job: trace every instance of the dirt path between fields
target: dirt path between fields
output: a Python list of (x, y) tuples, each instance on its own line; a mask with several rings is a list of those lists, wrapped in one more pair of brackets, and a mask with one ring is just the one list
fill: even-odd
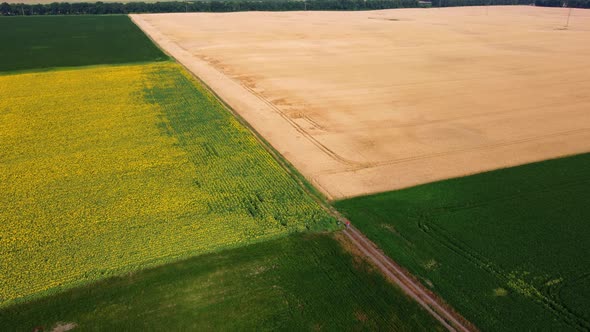
[[(276, 125), (281, 127), (280, 134), (285, 135), (293, 135), (297, 138), (302, 138), (295, 145), (287, 148), (306, 150), (306, 156), (316, 162), (311, 168), (317, 168), (317, 161), (321, 161), (320, 165), (328, 169), (345, 166), (354, 168), (360, 166), (333, 156), (320, 145), (316, 145), (302, 132), (297, 130), (298, 126), (292, 124), (266, 100), (259, 98), (240, 83), (230, 79), (204, 61), (195, 60), (193, 56), (175, 43), (163, 36), (140, 16), (132, 15), (132, 20), (137, 24), (161, 47), (200, 79), (204, 80), (208, 87), (230, 108), (239, 107), (240, 113), (235, 115), (254, 125), (252, 129), (263, 132), (256, 132), (257, 136), (262, 134), (263, 138), (272, 140), (273, 134), (265, 132), (264, 127), (260, 127), (261, 120), (267, 121), (274, 133), (278, 133)], [(401, 288), (403, 292), (416, 301), (446, 328), (451, 331), (477, 331), (477, 329), (429, 291), (388, 257), (379, 251), (376, 246), (354, 227), (350, 227), (342, 232), (357, 249), (363, 255), (382, 271), (384, 275)], [(320, 204), (342, 221), (347, 221), (340, 214), (322, 200), (318, 198)], [(332, 198), (328, 191), (312, 179), (313, 183), (325, 194)], [(273, 150), (269, 150), (290, 173), (290, 170), (281, 161), (280, 156), (276, 156)], [(298, 169), (304, 172), (311, 171), (304, 166), (298, 164)], [(309, 194), (316, 198), (304, 185), (300, 183)], [(289, 152), (281, 151), (285, 157), (289, 157)], [(293, 143), (293, 140), (283, 140), (284, 143)], [(250, 122), (254, 118), (254, 123)]]
[(359, 231), (351, 225), (343, 231), (347, 238), (375, 265), (379, 268), (384, 275), (400, 287), (404, 293), (417, 302), (446, 328), (450, 331), (460, 331), (464, 332), (477, 330), (474, 326), (452, 309), (435, 295), (428, 290), (405, 271), (390, 258), (382, 253), (374, 244)]
[[(446, 328), (451, 331), (478, 331), (475, 327), (429, 291), (388, 257), (379, 251), (376, 246), (354, 227), (350, 226), (342, 232), (356, 248), (363, 255), (382, 271), (384, 275), (401, 288), (404, 293), (417, 302)], [(228, 77), (217, 71), (204, 62), (195, 61), (190, 54), (174, 43), (161, 36), (158, 31), (140, 17), (133, 15), (132, 19), (137, 24), (161, 47), (200, 79), (204, 79), (200, 74), (205, 74), (207, 86), (214, 91), (217, 96), (221, 89), (223, 93), (219, 100), (231, 109), (239, 106), (240, 102), (258, 107), (262, 113), (272, 111), (273, 106), (260, 99), (252, 99), (253, 94), (237, 82), (232, 82)], [(342, 221), (347, 221), (340, 214), (319, 198), (318, 203), (324, 206), (326, 210), (333, 214)], [(306, 147), (308, 152), (311, 147), (318, 153), (315, 158), (330, 155), (319, 146), (313, 144)], [(247, 121), (249, 116), (261, 117), (261, 114), (250, 114), (243, 111), (234, 115)], [(281, 161), (280, 156), (276, 156), (274, 151), (269, 148), (269, 152), (278, 159), (288, 172), (291, 172)], [(298, 127), (290, 125), (282, 129), (284, 134)], [(272, 122), (280, 119), (275, 116), (281, 117), (280, 112), (274, 112), (275, 118), (268, 121)], [(300, 183), (302, 187), (313, 197), (317, 196)], [(313, 141), (307, 138), (300, 143), (305, 144)], [(282, 120), (274, 124), (285, 123)], [(273, 115), (273, 111), (265, 115)], [(261, 141), (262, 145), (266, 145), (265, 141)], [(346, 164), (346, 161), (341, 161), (341, 164)], [(257, 137), (262, 133), (256, 132)], [(320, 187), (324, 193), (328, 192)], [(189, 56), (192, 60), (188, 61)]]

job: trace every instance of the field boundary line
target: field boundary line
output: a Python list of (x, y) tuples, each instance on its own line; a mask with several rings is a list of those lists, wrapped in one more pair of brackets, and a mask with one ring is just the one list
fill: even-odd
[(133, 23), (137, 25), (151, 41), (163, 51), (173, 62), (178, 64), (192, 77), (196, 80), (231, 114), (232, 114), (237, 121), (253, 134), (253, 135), (261, 144), (264, 149), (271, 154), (271, 155), (288, 174), (298, 183), (300, 187), (319, 203), (325, 210), (338, 219), (333, 213), (334, 209), (329, 205), (328, 200), (332, 200), (327, 191), (325, 195), (312, 185), (305, 176), (304, 176), (279, 152), (251, 125), (236, 111), (227, 103), (205, 82), (194, 73), (190, 69), (160, 46), (149, 34), (144, 31), (140, 25), (136, 22), (134, 17), (130, 17)]
[[(166, 36), (158, 31), (163, 38), (165, 38), (167, 43), (172, 44), (180, 50), (192, 58), (200, 61), (204, 63), (212, 70), (240, 87), (257, 99), (279, 116), (291, 127), (307, 139), (310, 143), (316, 147), (324, 154), (331, 159), (346, 166), (351, 167), (355, 170), (371, 167), (373, 163), (367, 162), (362, 162), (346, 159), (322, 143), (311, 134), (294, 121), (278, 107), (258, 93), (235, 78), (228, 75), (220, 70), (208, 60), (196, 55), (194, 55), (181, 45)], [(137, 16), (142, 14), (133, 14), (130, 18), (148, 37), (151, 41), (161, 49), (165, 54), (174, 59), (201, 82), (205, 84), (204, 80), (197, 77), (190, 68), (172, 54), (165, 50), (156, 39), (152, 37), (148, 31), (143, 29), (143, 25), (147, 26), (149, 31), (150, 29), (157, 30), (151, 23)], [(209, 90), (213, 90), (208, 84)], [(233, 108), (232, 112), (237, 113)], [(229, 107), (228, 103), (223, 103)], [(216, 94), (219, 99), (221, 98)]]
[[(0, 71), (0, 77), (5, 76), (12, 76), (28, 74), (32, 74), (52, 72), (71, 71), (78, 70), (93, 69), (97, 69), (115, 67), (140, 66), (152, 64), (164, 63), (171, 62), (175, 62), (173, 58), (169, 56), (167, 59), (159, 60), (141, 61), (125, 62), (109, 64), (94, 64), (74, 66), (61, 66), (51, 67), (35, 68), (19, 70), (7, 71)], [(168, 55), (167, 53), (164, 54)]]
[[(359, 169), (326, 171), (320, 173), (317, 175), (326, 175), (344, 173), (352, 171), (356, 171), (363, 169), (375, 168), (415, 161), (420, 160), (438, 157), (442, 157), (450, 155), (464, 153), (472, 151), (479, 151), (505, 147), (506, 146), (515, 145), (548, 139), (561, 136), (573, 135), (590, 131), (590, 128), (579, 128), (576, 129), (528, 137), (515, 140), (500, 142), (468, 148), (445, 151), (437, 153), (426, 154), (417, 156), (381, 161), (372, 163), (368, 166), (363, 167)], [(559, 156), (551, 159), (565, 157), (563, 156)], [(339, 199), (344, 199), (348, 197), (344, 197)]]
[[(433, 294), (429, 294), (419, 282), (415, 281), (415, 277), (409, 277), (407, 272), (403, 272), (400, 266), (390, 258), (379, 251), (376, 246), (354, 227), (350, 226), (342, 231), (360, 251), (364, 253), (371, 262), (378, 266), (384, 276), (390, 279), (404, 291), (409, 297), (417, 302), (446, 328), (450, 331), (472, 332), (477, 330), (473, 325), (454, 311), (449, 305), (445, 304)], [(340, 223), (350, 225), (349, 221), (340, 214), (329, 202), (326, 196), (310, 184), (308, 180), (287, 160), (254, 128), (207, 84), (188, 68), (165, 50), (147, 33), (148, 38), (156, 45), (161, 48), (164, 53), (168, 55), (203, 86), (207, 90), (233, 115), (240, 124), (244, 125), (289, 175), (300, 185), (301, 189), (311, 196), (323, 208)], [(131, 17), (132, 21), (140, 27), (135, 18)]]
[(376, 245), (367, 238), (357, 229), (351, 225), (343, 232), (360, 251), (381, 270), (383, 274), (399, 286), (403, 292), (419, 304), (445, 327), (450, 331), (459, 331), (466, 332), (477, 331), (477, 328), (460, 315), (446, 303), (437, 296), (428, 290), (409, 273), (402, 268), (389, 257), (381, 252)]

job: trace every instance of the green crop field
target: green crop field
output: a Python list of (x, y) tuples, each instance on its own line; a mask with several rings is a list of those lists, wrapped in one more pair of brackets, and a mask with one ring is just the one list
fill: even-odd
[(496, 331), (553, 330), (588, 330), (590, 326), (590, 261), (587, 257), (590, 249), (590, 153), (429, 184), (398, 191), (340, 201), (334, 205), (352, 220), (354, 224), (396, 261), (421, 278), (422, 282), (445, 299), (482, 330)]
[(0, 71), (16, 71), (45, 68), (102, 64), (113, 64), (133, 62), (155, 61), (167, 59), (166, 55), (155, 46), (127, 16), (46, 16), (24, 17), (0, 17), (0, 30), (8, 38), (0, 44)]
[(329, 235), (308, 233), (265, 242), (218, 253), (205, 255), (154, 269), (114, 278), (99, 283), (0, 311), (0, 326), (9, 331), (30, 331), (35, 327), (44, 327), (47, 331), (58, 324), (76, 323), (81, 330), (119, 331), (124, 330), (222, 330), (226, 331), (245, 330), (316, 330), (337, 331), (350, 330), (443, 331), (442, 327), (415, 303), (406, 297), (364, 262), (352, 257)]

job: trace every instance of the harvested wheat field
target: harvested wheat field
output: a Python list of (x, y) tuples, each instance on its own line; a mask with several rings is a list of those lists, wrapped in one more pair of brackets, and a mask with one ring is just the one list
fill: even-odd
[(203, 14), (164, 14), (136, 15), (131, 18), (160, 45), (206, 83), (319, 188), (332, 199), (397, 189), (418, 184), (567, 155), (590, 151), (590, 96), (584, 91), (590, 80), (590, 10), (574, 9), (566, 29), (567, 8), (507, 7), (472, 7), (433, 9), (405, 9), (362, 12), (310, 12)]

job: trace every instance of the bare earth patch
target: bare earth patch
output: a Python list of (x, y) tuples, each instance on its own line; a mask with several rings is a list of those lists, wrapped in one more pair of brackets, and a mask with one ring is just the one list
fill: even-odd
[(77, 326), (77, 324), (72, 322), (66, 323), (60, 322), (56, 324), (51, 331), (52, 332), (64, 332), (72, 330), (76, 328)]
[(201, 14), (158, 14), (132, 15), (132, 19), (162, 47), (204, 81), (320, 189), (331, 198), (341, 198), (396, 189), (443, 179), (583, 152), (590, 151), (590, 96), (584, 91), (590, 80), (590, 10), (573, 9), (568, 29), (564, 29), (568, 8), (508, 7), (468, 7), (433, 9), (404, 9), (363, 12), (300, 12)]

